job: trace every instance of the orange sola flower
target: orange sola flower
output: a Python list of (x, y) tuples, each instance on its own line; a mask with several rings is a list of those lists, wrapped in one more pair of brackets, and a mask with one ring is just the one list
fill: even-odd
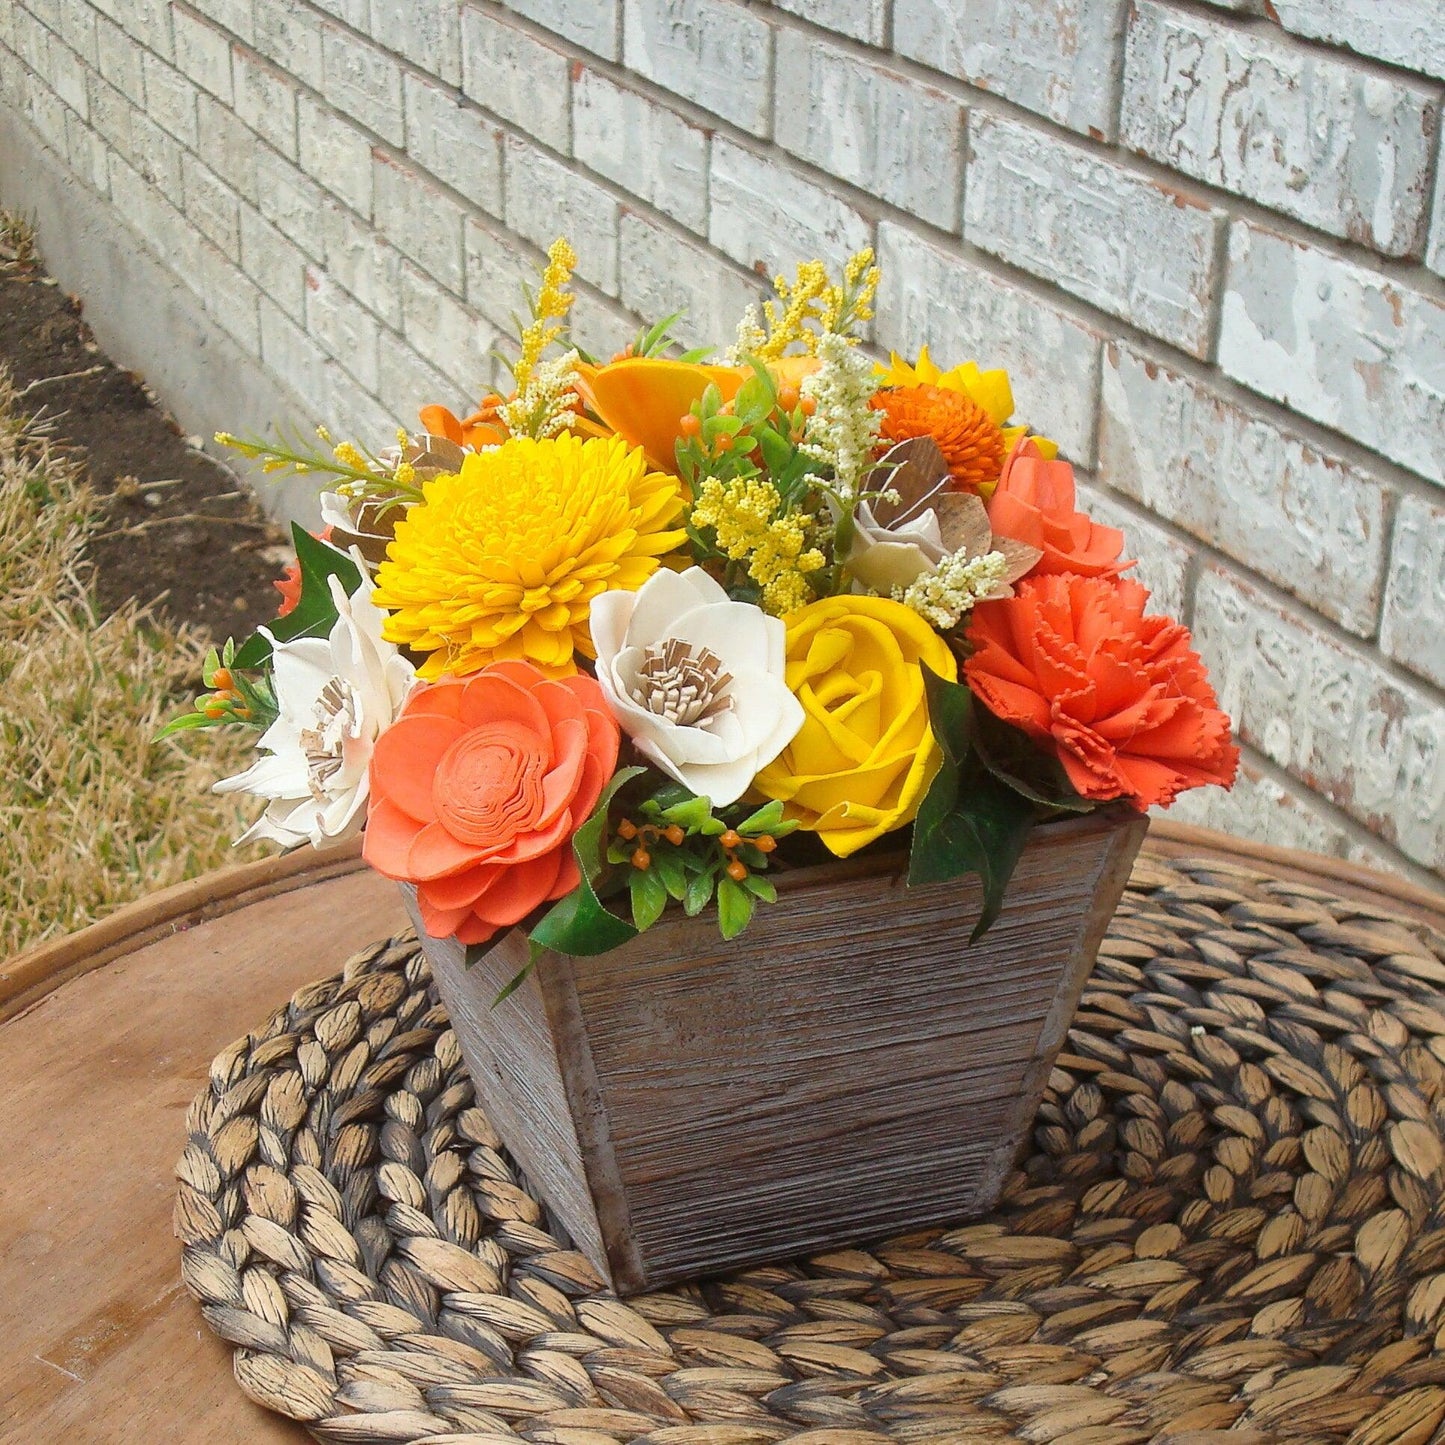
[(431, 937), (455, 936), (465, 944), (480, 943), (578, 885), (579, 871), (569, 844), (591, 813), (616, 766), (621, 734), (596, 680), (579, 674), (553, 681), (527, 663), (500, 662), (466, 680), (450, 680), (414, 691), (393, 725), (379, 736), (370, 763), (370, 802), (363, 849), (366, 861), (386, 877), (415, 884), (424, 927)]
[(431, 435), (441, 437), (459, 446), (475, 450), (485, 446), (498, 445), (507, 438), (507, 430), (497, 417), (496, 404), (498, 398), (487, 398), (492, 404), (483, 403), (479, 410), (461, 420), (447, 408), (439, 404), (426, 405), (420, 409), (419, 419), (424, 430)]
[(930, 437), (936, 443), (949, 467), (952, 489), (988, 496), (999, 475), (1006, 451), (1004, 433), (983, 407), (964, 392), (930, 384), (919, 384), (879, 390), (870, 404), (882, 414), (880, 434), (886, 447), (917, 437)]
[(1125, 578), (1056, 574), (1025, 579), (1011, 598), (979, 603), (973, 610), (968, 636), (975, 650), (964, 665), (968, 686), (990, 711), (1056, 753), (1078, 794), (1092, 800), (1125, 799), (1139, 810), (1171, 803), (1180, 791), (1206, 784), (1232, 785), (1239, 754), (1187, 629), (1167, 617), (1143, 614), (1149, 594), (1141, 584)]

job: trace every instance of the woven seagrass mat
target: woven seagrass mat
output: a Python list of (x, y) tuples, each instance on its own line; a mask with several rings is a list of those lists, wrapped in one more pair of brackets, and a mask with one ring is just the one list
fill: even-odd
[(989, 1218), (617, 1303), (578, 1254), (557, 1241), (479, 1107), (423, 960), (406, 937), (351, 958), (342, 977), (314, 985), (214, 1061), (209, 1089), (192, 1105), (176, 1215), (185, 1279), (212, 1329), (233, 1344), (241, 1388), (326, 1441), (426, 1441), (433, 1445), (606, 1445), (639, 1440), (655, 1445), (885, 1445), (889, 1442), (1049, 1441), (1059, 1445), (1239, 1445), (1276, 1440), (1391, 1445), (1445, 1439), (1445, 1240), (1441, 1198), (1445, 1101), (1445, 938), (1424, 923), (1225, 863), (1144, 857), (1136, 869), (1035, 1122), (1034, 1145)]

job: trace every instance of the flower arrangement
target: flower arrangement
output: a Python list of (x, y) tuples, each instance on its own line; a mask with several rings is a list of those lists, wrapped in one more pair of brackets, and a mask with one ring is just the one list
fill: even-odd
[(672, 904), (695, 916), (711, 906), (729, 939), (775, 897), (775, 869), (877, 846), (907, 847), (910, 883), (980, 875), (984, 902), (975, 937), (999, 914), (1010, 873), (1034, 825), (1113, 802), (1144, 810), (1199, 784), (1231, 785), (1238, 753), (1186, 629), (1147, 610), (1148, 592), (1125, 575), (1124, 536), (1078, 509), (1072, 469), (1052, 443), (1016, 420), (1007, 374), (968, 362), (943, 371), (927, 354), (878, 365), (859, 344), (879, 278), (868, 250), (835, 277), (811, 261), (744, 317), (726, 353), (675, 356), (667, 317), (605, 363), (585, 354), (567, 334), (573, 252), (558, 240), (530, 305), (507, 395), (491, 393), (466, 417), (433, 404), (383, 452), (320, 436), (324, 447), (219, 437), (263, 465), (324, 476), (319, 534), (293, 528), (297, 550), (275, 623), (207, 660), (204, 695), (171, 729), (237, 725), (259, 729), (257, 763), (216, 786), (267, 800), (249, 836), (326, 846), (365, 830), (364, 857), (384, 876), (414, 885), (426, 932), (484, 946), (501, 930), (526, 925), (536, 952), (602, 953), (645, 931)]

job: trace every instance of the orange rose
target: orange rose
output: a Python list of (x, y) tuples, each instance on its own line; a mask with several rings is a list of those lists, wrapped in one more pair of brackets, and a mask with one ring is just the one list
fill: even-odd
[(1005, 461), (997, 487), (987, 505), (993, 533), (1038, 547), (1044, 554), (1030, 575), (1070, 572), (1082, 575), (1113, 575), (1134, 564), (1118, 561), (1125, 541), (1122, 531), (1099, 525), (1075, 508), (1076, 494), (1072, 466), (1064, 461), (1046, 459), (1033, 438), (1023, 438), (1014, 446)]
[(968, 636), (976, 651), (965, 663), (967, 685), (994, 714), (1054, 750), (1080, 796), (1097, 800), (1126, 798), (1138, 809), (1168, 804), (1184, 789), (1211, 783), (1232, 785), (1239, 760), (1227, 717), (1220, 709), (1187, 629), (1166, 617), (1143, 615), (1149, 592), (1133, 580), (1064, 574), (1031, 578), (1019, 584), (1016, 596), (975, 606)]
[(590, 814), (616, 766), (620, 732), (594, 679), (579, 675), (551, 681), (529, 663), (496, 662), (465, 680), (444, 680), (414, 692), (394, 724), (378, 738), (371, 761), (369, 810), (363, 850), (366, 861), (387, 878), (414, 883), (426, 932), (433, 937), (455, 936), (465, 944), (483, 943), (500, 929), (516, 924), (541, 903), (562, 897), (580, 881), (570, 839)]

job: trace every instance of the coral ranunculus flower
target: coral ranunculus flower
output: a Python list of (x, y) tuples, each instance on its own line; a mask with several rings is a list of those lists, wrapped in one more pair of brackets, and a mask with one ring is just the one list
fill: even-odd
[(553, 681), (529, 664), (503, 661), (464, 681), (450, 680), (417, 690), (394, 724), (378, 738), (371, 762), (369, 815), (364, 839), (364, 859), (386, 877), (415, 884), (422, 920), (430, 937), (456, 936), (463, 944), (483, 943), (499, 930), (514, 925), (543, 902), (559, 898), (576, 886), (580, 875), (569, 843), (592, 811), (616, 766), (621, 733), (595, 680), (580, 674)]
[(1113, 575), (1134, 564), (1119, 560), (1124, 544), (1123, 532), (1095, 523), (1085, 514), (1076, 510), (1076, 492), (1072, 466), (1064, 461), (1045, 458), (1030, 437), (1017, 442), (1005, 462), (999, 483), (988, 503), (988, 517), (994, 533), (1039, 548), (1043, 554), (1030, 575), (1070, 572), (1081, 575)]
[(882, 413), (881, 436), (890, 445), (924, 435), (932, 438), (947, 461), (952, 479), (951, 488), (987, 496), (998, 478), (1005, 456), (1005, 441), (1001, 429), (984, 408), (962, 391), (924, 384), (880, 390), (872, 399), (872, 406)]
[(786, 682), (803, 707), (804, 723), (791, 740), (753, 781), (756, 792), (784, 802), (786, 814), (817, 834), (828, 850), (843, 858), (913, 819), (943, 756), (930, 726), (921, 662), (949, 681), (956, 679), (956, 661), (945, 640), (913, 610), (886, 597), (836, 596), (815, 600), (787, 617)]
[(968, 686), (991, 711), (1055, 751), (1077, 792), (1094, 800), (1125, 798), (1140, 810), (1171, 803), (1180, 791), (1206, 784), (1232, 785), (1238, 765), (1238, 749), (1231, 743), (1229, 718), (1221, 711), (1187, 629), (1164, 616), (1145, 616), (1148, 590), (1130, 579), (1059, 574), (1027, 579), (1012, 598), (980, 603), (974, 609), (968, 637), (976, 650), (964, 665)]
[(515, 437), (497, 448), (465, 456), (460, 472), (424, 482), (423, 501), (408, 508), (377, 572), (376, 604), (392, 612), (385, 629), (387, 639), (431, 655), (418, 670), (422, 679), (475, 672), (497, 660), (528, 660), (555, 677), (575, 671), (574, 649), (592, 656), (588, 619), (591, 600), (610, 588), (634, 592), (686, 538), (677, 524), (683, 500), (676, 477), (648, 470), (644, 454), (618, 437), (584, 440), (566, 434), (544, 441)]

